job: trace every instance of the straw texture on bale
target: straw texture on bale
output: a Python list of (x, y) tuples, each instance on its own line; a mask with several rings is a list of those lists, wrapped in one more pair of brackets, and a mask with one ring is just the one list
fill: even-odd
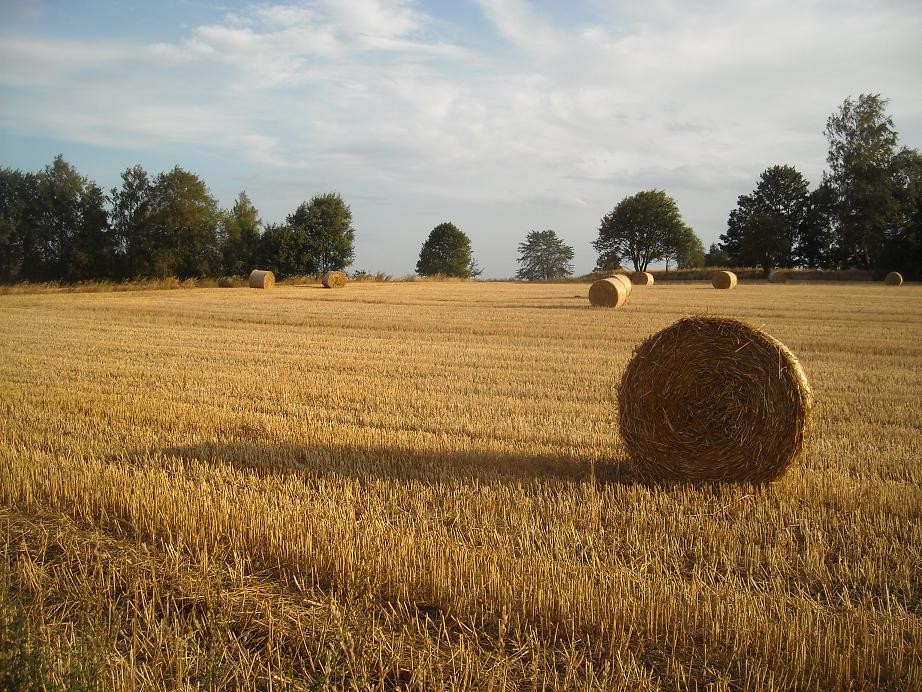
[(737, 284), (737, 277), (733, 272), (727, 271), (716, 271), (712, 277), (712, 287), (719, 289), (733, 289)]
[(620, 433), (638, 476), (650, 480), (767, 482), (779, 477), (801, 456), (809, 433), (813, 394), (799, 362), (783, 344), (767, 334), (740, 321), (724, 318), (696, 316), (684, 318), (645, 340), (636, 350), (622, 377), (618, 395)]
[(778, 270), (774, 270), (769, 273), (768, 280), (771, 283), (785, 283), (789, 280), (787, 274), (782, 271)]
[(249, 288), (269, 289), (275, 284), (275, 279), (274, 275), (271, 271), (254, 269), (249, 276)]
[(902, 275), (898, 272), (889, 272), (885, 278), (885, 282), (887, 285), (898, 286), (902, 285), (904, 281)]
[(347, 279), (345, 274), (340, 271), (334, 271), (330, 270), (323, 274), (322, 283), (325, 288), (339, 288), (345, 286)]
[(631, 284), (643, 286), (652, 285), (654, 282), (654, 278), (651, 272), (642, 272), (638, 271), (633, 273), (631, 276)]
[(627, 300), (629, 292), (625, 286), (624, 282), (614, 277), (596, 280), (591, 286), (589, 292), (589, 298), (591, 305), (601, 307), (608, 307), (617, 308), (623, 306)]
[(609, 278), (612, 278), (622, 283), (626, 290), (629, 297), (633, 289), (633, 285), (630, 279), (627, 275), (618, 273)]

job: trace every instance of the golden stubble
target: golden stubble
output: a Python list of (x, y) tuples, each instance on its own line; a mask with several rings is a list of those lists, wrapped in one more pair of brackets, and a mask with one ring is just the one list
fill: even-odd
[[(922, 288), (861, 285), (740, 285), (732, 292), (714, 291), (708, 283), (647, 286), (620, 311), (591, 310), (585, 284), (351, 283), (341, 291), (281, 285), (268, 292), (220, 289), (0, 297), (0, 488), (4, 599), (20, 610), (49, 654), (51, 680), (63, 680), (81, 651), (98, 649), (103, 686), (125, 688), (200, 686), (374, 688), (646, 688), (712, 685), (716, 688), (918, 687), (922, 678), (922, 556), (922, 469), (918, 463), (922, 440)], [(782, 340), (800, 360), (815, 391), (814, 429), (804, 459), (779, 482), (760, 489), (749, 485), (652, 487), (636, 481), (620, 443), (615, 388), (635, 345), (688, 313), (741, 318)]]

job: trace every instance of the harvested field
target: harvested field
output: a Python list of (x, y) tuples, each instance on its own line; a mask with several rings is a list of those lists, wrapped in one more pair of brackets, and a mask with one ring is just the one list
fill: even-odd
[[(0, 295), (0, 481), (0, 662), (29, 663), (46, 681), (72, 687), (87, 679), (104, 688), (530, 689), (554, 686), (570, 689), (809, 689), (922, 687), (922, 286), (741, 284), (733, 291), (714, 291), (708, 281), (637, 290), (623, 310), (593, 310), (586, 301), (589, 284), (353, 283), (346, 292), (280, 285), (269, 291), (214, 289), (87, 294)], [(677, 319), (694, 312), (743, 319), (780, 339), (800, 359), (815, 393), (814, 426), (804, 459), (774, 485), (654, 486), (636, 482), (618, 436), (616, 387), (635, 345)]]

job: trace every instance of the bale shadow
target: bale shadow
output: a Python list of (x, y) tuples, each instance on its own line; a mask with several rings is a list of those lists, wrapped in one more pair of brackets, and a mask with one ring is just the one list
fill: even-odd
[(625, 458), (596, 461), (556, 455), (536, 455), (483, 452), (475, 449), (438, 451), (383, 446), (359, 446), (333, 442), (328, 445), (301, 445), (260, 440), (216, 440), (144, 451), (117, 456), (120, 463), (149, 463), (152, 454), (215, 466), (229, 466), (262, 476), (301, 475), (308, 477), (347, 477), (367, 482), (384, 480), (402, 484), (455, 484), (474, 485), (498, 483), (525, 485), (556, 483), (566, 484), (591, 483), (603, 485), (650, 485), (634, 475)]

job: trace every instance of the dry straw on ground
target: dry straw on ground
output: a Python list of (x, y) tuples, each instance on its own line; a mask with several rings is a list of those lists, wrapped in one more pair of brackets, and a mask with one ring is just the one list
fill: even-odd
[(885, 278), (885, 282), (887, 285), (898, 286), (902, 285), (904, 280), (902, 276), (899, 272), (889, 272)]
[(629, 291), (624, 282), (616, 276), (597, 280), (591, 286), (589, 292), (589, 298), (591, 305), (599, 307), (611, 307), (615, 308), (622, 307), (627, 300)]
[(684, 318), (645, 340), (636, 350), (622, 378), (618, 397), (621, 438), (639, 475), (652, 480), (739, 481), (765, 482), (778, 478), (801, 456), (809, 430), (813, 396), (801, 366), (788, 349), (773, 337), (742, 322), (726, 318), (696, 316)]
[(274, 275), (271, 271), (254, 269), (249, 276), (249, 287), (251, 288), (268, 289), (273, 287), (275, 283), (275, 279)]
[(345, 286), (347, 279), (345, 274), (340, 271), (334, 271), (330, 270), (323, 274), (322, 281), (324, 288), (339, 288)]
[(719, 289), (733, 289), (737, 284), (737, 276), (733, 272), (721, 270), (714, 273), (712, 277), (712, 287)]
[(643, 286), (652, 285), (654, 281), (653, 273), (637, 271), (631, 275), (631, 284)]
[(780, 270), (774, 270), (769, 273), (768, 280), (771, 283), (787, 283), (788, 277), (786, 273)]

